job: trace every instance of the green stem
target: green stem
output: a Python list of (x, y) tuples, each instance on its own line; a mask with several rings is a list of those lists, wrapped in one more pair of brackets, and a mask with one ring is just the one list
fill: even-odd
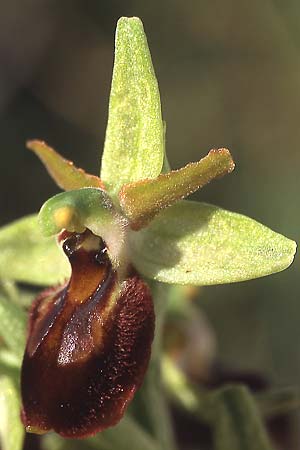
[(169, 285), (152, 282), (150, 284), (154, 301), (156, 314), (155, 337), (152, 348), (152, 354), (151, 359), (147, 373), (141, 389), (137, 394), (133, 406), (133, 410), (142, 426), (151, 433), (160, 444), (161, 449), (166, 450), (176, 450), (175, 438), (165, 395), (161, 375), (162, 336), (165, 313), (167, 308), (168, 293)]
[(202, 390), (188, 381), (187, 377), (174, 364), (168, 356), (164, 356), (162, 363), (162, 376), (166, 391), (171, 401), (175, 404), (182, 408), (188, 413), (196, 417), (202, 422), (209, 423), (210, 419), (208, 407), (209, 395), (210, 395), (208, 391)]

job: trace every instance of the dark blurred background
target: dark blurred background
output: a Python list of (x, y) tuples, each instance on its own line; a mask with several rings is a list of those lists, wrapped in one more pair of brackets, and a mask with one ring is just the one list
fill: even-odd
[[(12, 0), (0, 3), (0, 123), (1, 159), (0, 194), (1, 202), (1, 224), (37, 210), (46, 199), (58, 191), (35, 156), (25, 149), (25, 140), (35, 138), (44, 140), (78, 165), (97, 175), (104, 140), (113, 57), (114, 31), (117, 19), (123, 15), (137, 15), (143, 19), (160, 87), (164, 119), (167, 123), (167, 151), (172, 167), (177, 168), (204, 155), (212, 147), (229, 147), (236, 162), (236, 172), (204, 188), (195, 197), (250, 216), (295, 240), (300, 240), (300, 215), (298, 203), (300, 184), (300, 4), (296, 1), (246, 0), (185, 1), (173, 0), (145, 2), (130, 0), (104, 2), (99, 0)], [(199, 301), (216, 332), (218, 361), (231, 369), (262, 372), (274, 386), (300, 385), (300, 320), (299, 257), (295, 262), (289, 271), (259, 280), (224, 286), (210, 287), (202, 290)]]

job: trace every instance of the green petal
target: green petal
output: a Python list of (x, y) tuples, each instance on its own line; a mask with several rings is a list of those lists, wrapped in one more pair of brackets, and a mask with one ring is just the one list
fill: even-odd
[(296, 248), (296, 243), (245, 216), (227, 211), (212, 205), (187, 201), (182, 201), (160, 213), (147, 228), (137, 232), (132, 231), (130, 235), (131, 258), (137, 270), (146, 276), (166, 283), (205, 285), (242, 281), (263, 276), (284, 270), (292, 263)]
[(69, 276), (70, 271), (68, 262), (60, 248), (58, 246), (54, 237), (45, 238), (40, 231), (36, 215), (31, 215), (16, 221), (0, 229), (0, 279), (8, 279), (40, 285), (50, 285), (62, 282)]
[(161, 114), (160, 96), (148, 46), (142, 23), (137, 17), (128, 18), (124, 17), (118, 21), (116, 33), (115, 48), (115, 57), (109, 107), (109, 112), (103, 156), (102, 161), (101, 178), (110, 194), (115, 197), (123, 184), (146, 178), (154, 178), (161, 172), (164, 156), (164, 130)]
[(223, 148), (221, 149), (213, 149), (203, 158), (199, 162), (190, 163), (181, 169), (162, 174), (154, 179), (147, 179), (124, 185), (119, 194), (120, 204), (125, 214), (129, 220), (132, 229), (137, 230), (145, 227), (161, 210), (186, 197), (204, 186), (214, 179), (231, 172), (234, 168), (234, 163), (229, 151)]
[(26, 324), (26, 315), (23, 309), (19, 306), (11, 302), (2, 296), (0, 296), (0, 335), (3, 340), (9, 349), (21, 360), (23, 355), (25, 346)]
[(24, 431), (24, 427), (21, 422), (20, 417), (20, 401), (18, 392), (14, 380), (10, 377), (3, 375), (0, 378), (0, 430), (1, 446), (2, 450), (21, 450), (23, 447)]
[(27, 148), (33, 151), (40, 159), (46, 168), (49, 174), (60, 188), (64, 190), (68, 190), (79, 189), (85, 187), (91, 187), (104, 188), (103, 184), (99, 178), (93, 175), (87, 173), (82, 169), (76, 167), (72, 162), (67, 160), (45, 143), (37, 140), (27, 141)]

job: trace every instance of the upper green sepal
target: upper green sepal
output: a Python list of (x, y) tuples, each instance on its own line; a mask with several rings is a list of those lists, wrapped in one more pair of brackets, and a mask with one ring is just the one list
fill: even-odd
[(215, 206), (197, 202), (181, 201), (160, 213), (147, 228), (137, 232), (131, 231), (130, 240), (131, 259), (137, 270), (144, 275), (162, 282), (182, 284), (207, 285), (227, 283), (243, 281), (271, 274), (285, 269), (292, 263), (296, 249), (296, 243), (245, 216), (224, 210)]
[(115, 43), (115, 57), (111, 90), (109, 104), (109, 111), (104, 150), (102, 159), (101, 178), (111, 196), (116, 197), (123, 184), (146, 178), (153, 178), (159, 175), (162, 169), (164, 157), (164, 128), (162, 120), (159, 90), (152, 63), (146, 37), (141, 20), (135, 17), (130, 18), (122, 17), (117, 24)]

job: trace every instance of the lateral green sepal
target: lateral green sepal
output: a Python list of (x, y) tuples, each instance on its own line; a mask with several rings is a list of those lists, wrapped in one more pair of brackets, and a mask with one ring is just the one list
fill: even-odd
[(180, 284), (209, 285), (242, 281), (267, 275), (284, 270), (292, 263), (296, 249), (296, 243), (250, 218), (209, 204), (186, 201), (181, 201), (160, 213), (151, 223), (148, 227), (137, 232), (131, 231), (129, 237), (130, 241), (131, 259), (137, 270), (145, 276), (162, 282)]

